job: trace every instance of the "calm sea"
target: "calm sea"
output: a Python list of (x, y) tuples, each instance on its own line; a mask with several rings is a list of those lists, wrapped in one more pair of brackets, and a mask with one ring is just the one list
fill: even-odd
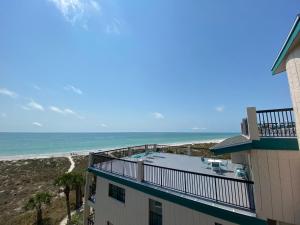
[(198, 142), (212, 142), (227, 138), (236, 135), (233, 133), (190, 133), (168, 132), (138, 132), (134, 133), (130, 132), (128, 133), (0, 133), (0, 156), (32, 155), (33, 154), (51, 154), (73, 152), (79, 152), (95, 150), (105, 150), (113, 148), (156, 143), (157, 144), (174, 144)]

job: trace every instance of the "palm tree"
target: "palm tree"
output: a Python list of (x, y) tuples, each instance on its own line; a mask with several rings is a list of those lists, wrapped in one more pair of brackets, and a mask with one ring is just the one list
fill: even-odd
[(73, 186), (76, 192), (76, 208), (78, 211), (82, 205), (82, 186), (84, 185), (85, 181), (85, 180), (82, 174), (80, 173), (73, 172), (71, 173), (73, 177)]
[(36, 224), (39, 225), (43, 224), (42, 210), (42, 206), (43, 204), (48, 205), (51, 203), (51, 198), (52, 196), (47, 192), (38, 192), (40, 193), (36, 193), (34, 196), (29, 199), (25, 206), (26, 211), (27, 210), (31, 210), (35, 209), (36, 211)]
[(61, 187), (63, 187), (63, 191), (65, 195), (66, 199), (66, 203), (67, 211), (68, 221), (71, 221), (70, 201), (69, 197), (70, 193), (74, 186), (74, 182), (73, 175), (72, 173), (66, 173), (62, 175), (55, 180), (54, 185)]

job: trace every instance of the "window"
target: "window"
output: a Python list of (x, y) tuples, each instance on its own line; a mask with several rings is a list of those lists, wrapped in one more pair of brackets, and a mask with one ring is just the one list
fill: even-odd
[(149, 200), (149, 225), (162, 225), (162, 204), (160, 202), (150, 199)]
[(109, 196), (115, 199), (124, 203), (125, 203), (125, 189), (122, 188), (112, 184), (109, 184)]
[(107, 225), (114, 225), (109, 221), (107, 221)]

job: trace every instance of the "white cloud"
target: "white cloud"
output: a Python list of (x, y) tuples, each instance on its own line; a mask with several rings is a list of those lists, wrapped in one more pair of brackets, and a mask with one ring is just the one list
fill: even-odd
[(63, 15), (67, 22), (70, 22), (73, 26), (75, 23), (79, 23), (83, 28), (87, 28), (87, 22), (89, 18), (91, 13), (98, 13), (101, 11), (101, 7), (97, 1), (95, 0), (47, 0), (52, 3), (56, 6), (56, 7), (61, 13)]
[[(32, 109), (42, 111), (44, 111), (44, 107), (40, 104), (36, 102), (33, 100), (32, 100), (27, 104), (27, 108), (30, 109)], [(23, 108), (23, 109), (27, 110), (24, 108)]]
[(41, 88), (37, 85), (34, 84), (32, 87), (37, 90), (41, 90)]
[(206, 130), (207, 128), (193, 127), (192, 130)]
[(223, 106), (218, 106), (214, 109), (218, 112), (223, 112), (225, 107)]
[(82, 95), (83, 93), (80, 89), (75, 87), (71, 85), (68, 85), (64, 87), (65, 90), (72, 91), (77, 94)]
[(121, 32), (120, 33), (121, 22), (117, 19), (115, 17), (111, 23), (106, 25), (106, 30), (105, 30), (107, 34), (115, 34), (119, 35)]
[(102, 127), (105, 128), (109, 127), (108, 126), (108, 125), (103, 123), (99, 125)]
[(67, 114), (70, 114), (75, 115), (76, 113), (72, 110), (67, 108), (63, 111)]
[(44, 126), (41, 124), (42, 123), (36, 122), (31, 123), (35, 126), (40, 127)]
[(7, 114), (5, 113), (1, 113), (1, 117), (3, 118), (7, 117)]
[(58, 107), (54, 106), (50, 106), (49, 109), (54, 112), (64, 115), (73, 115), (80, 119), (85, 119), (83, 118), (85, 117), (81, 116), (74, 111), (68, 108), (62, 109)]
[(91, 7), (97, 11), (100, 11), (101, 9), (101, 8), (98, 2), (93, 0), (91, 0), (90, 3)]
[(49, 108), (51, 111), (59, 113), (64, 114), (64, 111), (59, 108), (55, 106), (50, 106)]
[(153, 115), (155, 119), (164, 119), (165, 118), (163, 114), (158, 112), (153, 112), (152, 115)]
[(30, 110), (30, 108), (26, 106), (21, 106), (22, 109), (28, 111)]
[(0, 94), (13, 98), (17, 98), (18, 96), (16, 93), (5, 88), (0, 88)]

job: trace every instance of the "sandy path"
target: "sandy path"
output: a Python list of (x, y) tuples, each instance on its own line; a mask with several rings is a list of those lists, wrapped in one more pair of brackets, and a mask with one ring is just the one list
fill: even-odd
[(71, 164), (67, 172), (68, 173), (72, 172), (75, 167), (75, 163), (72, 157), (70, 156), (66, 157), (68, 158)]
[[(67, 172), (65, 173), (69, 173), (72, 172), (75, 167), (75, 163), (72, 157), (73, 156), (69, 156), (66, 158), (68, 158), (71, 164)], [(67, 225), (68, 219), (67, 215), (60, 223), (60, 225)], [(71, 213), (71, 217), (75, 212), (77, 211), (72, 211)]]

